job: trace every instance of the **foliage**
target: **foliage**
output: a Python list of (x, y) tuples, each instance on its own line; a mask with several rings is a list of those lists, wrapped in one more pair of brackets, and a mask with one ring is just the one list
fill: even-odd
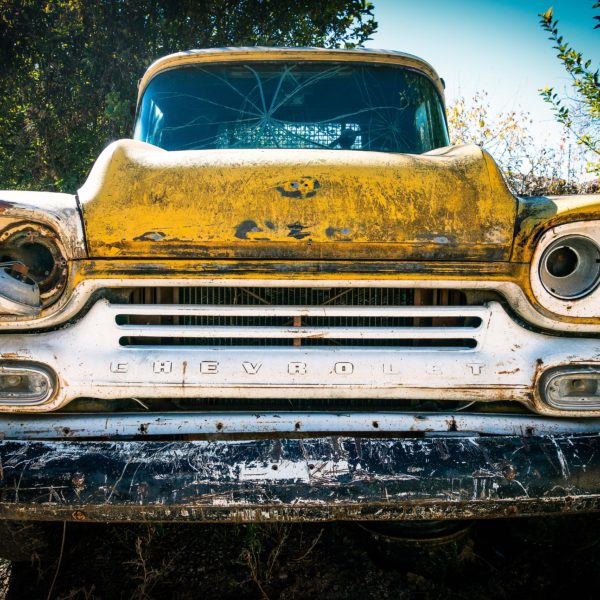
[(104, 146), (112, 140), (130, 136), (135, 107), (136, 83), (149, 64), (162, 55), (191, 48), (253, 45), (351, 47), (363, 44), (376, 29), (372, 3), (361, 0), (199, 0), (0, 0), (0, 188), (47, 189), (72, 192), (82, 183), (95, 158)]
[[(600, 115), (600, 75), (598, 69), (592, 70), (592, 60), (586, 60), (581, 53), (571, 46), (559, 33), (558, 20), (554, 19), (553, 9), (551, 8), (539, 15), (542, 28), (549, 34), (549, 38), (554, 44), (553, 48), (557, 51), (557, 57), (572, 80), (571, 84), (574, 94), (572, 98), (562, 98), (550, 87), (541, 90), (542, 98), (552, 106), (557, 120), (576, 136), (578, 142), (596, 154), (596, 158), (591, 165), (592, 170), (600, 174)], [(593, 17), (599, 22), (594, 28), (600, 28), (600, 14)], [(593, 5), (594, 9), (600, 9), (600, 1)]]
[(458, 98), (447, 110), (449, 128), (452, 142), (456, 144), (476, 144), (489, 151), (503, 171), (508, 184), (514, 193), (521, 195), (533, 195), (577, 193), (594, 190), (594, 182), (584, 183), (577, 181), (576, 172), (582, 170), (583, 154), (570, 146), (566, 136), (557, 148), (549, 148), (536, 144), (529, 130), (532, 120), (529, 113), (515, 110), (503, 113), (492, 113), (486, 92), (477, 92), (471, 99)]

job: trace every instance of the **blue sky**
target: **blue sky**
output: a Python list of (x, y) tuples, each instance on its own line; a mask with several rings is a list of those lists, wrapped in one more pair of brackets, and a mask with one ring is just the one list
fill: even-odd
[(367, 46), (405, 51), (419, 56), (430, 62), (446, 82), (446, 94), (448, 103), (461, 94), (468, 97), (478, 90), (488, 91), (492, 110), (505, 111), (521, 108), (531, 113), (534, 120), (533, 133), (540, 143), (556, 143), (560, 138), (560, 129), (555, 123), (549, 108), (539, 95), (538, 89), (550, 85), (560, 92), (568, 86), (568, 79), (555, 56), (552, 43), (539, 25), (538, 14), (553, 6), (561, 34), (597, 66), (600, 61), (600, 30), (593, 30), (593, 0), (416, 0), (374, 0), (376, 18), (379, 23), (379, 29)]

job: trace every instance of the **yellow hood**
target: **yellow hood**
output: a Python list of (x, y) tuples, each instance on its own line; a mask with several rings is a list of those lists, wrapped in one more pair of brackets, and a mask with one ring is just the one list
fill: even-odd
[(512, 244), (517, 200), (509, 193), (493, 160), (477, 146), (449, 147), (422, 155), (332, 150), (212, 150), (168, 152), (142, 142), (121, 139), (107, 148), (100, 156), (79, 194), (90, 257), (107, 257), (323, 259), (360, 259), (508, 261)]

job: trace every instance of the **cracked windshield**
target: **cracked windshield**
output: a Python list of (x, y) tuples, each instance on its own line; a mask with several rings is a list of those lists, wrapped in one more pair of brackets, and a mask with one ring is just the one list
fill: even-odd
[(167, 150), (246, 148), (294, 148), (361, 150), (410, 153), (421, 153), (449, 144), (441, 102), (433, 85), (425, 76), (407, 69), (370, 65), (366, 66), (319, 62), (315, 63), (261, 63), (238, 65), (184, 67), (161, 73), (152, 80), (143, 96), (134, 137)]

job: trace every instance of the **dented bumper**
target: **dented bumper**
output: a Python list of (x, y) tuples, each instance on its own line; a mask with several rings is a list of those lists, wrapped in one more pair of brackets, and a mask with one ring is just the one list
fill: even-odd
[(328, 431), (277, 435), (232, 433), (193, 441), (129, 436), (109, 441), (86, 439), (37, 439), (32, 427), (27, 435), (6, 431), (15, 438), (1, 441), (0, 519), (24, 519), (112, 521), (243, 521), (385, 519), (452, 519), (498, 517), (557, 512), (594, 511), (600, 509), (600, 432), (580, 433), (582, 423), (570, 426), (572, 432), (512, 435), (480, 435), (466, 431), (426, 431), (337, 433)]

